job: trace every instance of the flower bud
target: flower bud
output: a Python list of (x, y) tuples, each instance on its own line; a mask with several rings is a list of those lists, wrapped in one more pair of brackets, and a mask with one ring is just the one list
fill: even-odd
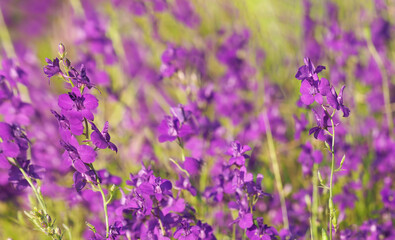
[(61, 236), (62, 232), (61, 234), (61, 229), (58, 227), (56, 227), (55, 232), (56, 235)]
[(70, 60), (66, 58), (64, 62), (65, 65), (68, 69), (71, 65), (71, 64)]
[(46, 217), (47, 224), (48, 222), (50, 224), (52, 221), (51, 217), (49, 217), (51, 216), (47, 214)]
[(63, 59), (63, 58), (65, 55), (65, 46), (61, 43), (59, 43), (58, 48), (58, 52), (61, 59)]

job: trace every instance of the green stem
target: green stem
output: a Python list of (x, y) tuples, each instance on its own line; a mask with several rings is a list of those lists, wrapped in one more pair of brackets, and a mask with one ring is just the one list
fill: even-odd
[(333, 120), (333, 118), (332, 116), (330, 117), (332, 129), (332, 147), (331, 151), (332, 157), (331, 166), (330, 183), (329, 192), (330, 190), (329, 207), (329, 219), (330, 237), (329, 235), (330, 240), (332, 240), (332, 220), (334, 216), (333, 197), (333, 177), (334, 173), (335, 157), (334, 144), (335, 146), (335, 128)]
[(7, 57), (11, 58), (15, 58), (16, 56), (15, 50), (12, 43), (12, 39), (11, 38), (7, 27), (5, 23), (3, 15), (1, 9), (0, 10), (0, 38), (4, 49), (7, 55)]
[(96, 176), (96, 181), (97, 185), (102, 197), (104, 213), (105, 214), (106, 230), (106, 238), (108, 238), (109, 232), (109, 223), (108, 212), (107, 207), (108, 203), (106, 199), (106, 197), (100, 183), (99, 177), (92, 163), (89, 164), (91, 168), (94, 172)]
[(85, 134), (86, 140), (89, 140), (89, 130), (88, 123), (86, 118), (84, 118), (85, 126)]
[(233, 224), (232, 240), (236, 240), (236, 224)]
[(385, 65), (383, 61), (373, 43), (370, 36), (365, 36), (367, 43), (368, 48), (379, 68), (382, 76), (382, 88), (385, 105), (385, 109), (390, 135), (394, 134), (393, 133), (393, 124), (391, 107), (389, 81), (388, 76)]
[(313, 239), (316, 238), (318, 239), (318, 233), (316, 223), (317, 225), (318, 206), (318, 165), (316, 162), (313, 167), (313, 183), (312, 210), (312, 221), (311, 219), (312, 225), (312, 231)]
[(20, 165), (16, 159), (14, 162), (16, 166), (20, 171), (33, 190), (38, 201), (41, 207), (44, 212), (44, 214), (47, 214), (47, 209), (43, 199), (37, 188), (36, 188), (31, 179)]
[(282, 218), (284, 223), (284, 227), (289, 230), (289, 226), (288, 217), (283, 186), (281, 178), (280, 170), (277, 157), (273, 139), (270, 123), (268, 119), (267, 113), (264, 113), (264, 120), (265, 124), (267, 127), (267, 136), (269, 151), (272, 162), (275, 179), (278, 191), (279, 191), (280, 200), (282, 212)]

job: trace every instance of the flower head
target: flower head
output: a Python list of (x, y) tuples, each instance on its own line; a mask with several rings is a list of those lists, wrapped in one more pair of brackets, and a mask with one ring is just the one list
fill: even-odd
[(94, 123), (90, 121), (91, 126), (93, 131), (91, 134), (91, 139), (94, 145), (99, 148), (102, 149), (108, 148), (116, 152), (117, 152), (117, 148), (115, 144), (110, 141), (112, 139), (111, 138), (108, 132), (109, 124), (107, 120), (103, 128), (102, 132), (98, 129)]
[(59, 73), (61, 73), (61, 70), (59, 64), (59, 60), (60, 59), (56, 58), (52, 61), (50, 59), (46, 58), (46, 63), (47, 61), (48, 65), (44, 66), (43, 70), (45, 74), (46, 74), (48, 78), (50, 78)]
[(295, 78), (296, 78), (303, 81), (303, 80), (307, 80), (311, 82), (314, 81), (319, 81), (318, 74), (327, 67), (319, 65), (316, 69), (314, 65), (312, 62), (307, 56), (304, 60), (305, 65), (300, 67), (298, 70), (298, 71), (295, 76)]

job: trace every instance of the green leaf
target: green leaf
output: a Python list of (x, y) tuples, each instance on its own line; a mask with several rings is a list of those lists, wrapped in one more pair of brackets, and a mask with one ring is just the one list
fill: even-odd
[(346, 155), (344, 154), (341, 161), (339, 168), (336, 169), (335, 172), (341, 171), (342, 169), (342, 168)]
[(94, 226), (88, 222), (86, 221), (85, 223), (93, 233), (96, 233), (96, 230)]

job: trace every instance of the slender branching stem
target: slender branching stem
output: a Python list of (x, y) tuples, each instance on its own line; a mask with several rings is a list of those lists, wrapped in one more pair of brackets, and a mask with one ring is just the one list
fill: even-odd
[(44, 201), (42, 197), (42, 196), (37, 188), (36, 188), (31, 179), (27, 174), (23, 168), (20, 165), (17, 160), (16, 160), (12, 162), (20, 171), (23, 175), (25, 179), (29, 184), (33, 190), (34, 193), (40, 205), (42, 210), (43, 210), (44, 214), (47, 214), (47, 209)]
[(279, 192), (281, 206), (282, 212), (282, 217), (285, 229), (289, 229), (289, 226), (288, 217), (283, 186), (281, 178), (280, 170), (277, 157), (275, 148), (271, 129), (269, 120), (268, 119), (267, 113), (264, 113), (264, 119), (265, 125), (267, 128), (267, 138), (269, 150), (270, 157), (272, 161), (272, 164), (275, 177), (276, 185)]
[(313, 183), (313, 187), (312, 206), (312, 220), (311, 218), (312, 226), (312, 233), (313, 239), (318, 237), (317, 223), (318, 207), (318, 164), (316, 163), (314, 163), (313, 170), (313, 180), (312, 178)]
[(109, 233), (109, 222), (107, 206), (109, 202), (106, 200), (106, 196), (103, 190), (100, 182), (99, 177), (92, 163), (89, 163), (90, 167), (94, 172), (96, 176), (96, 183), (98, 187), (99, 191), (101, 194), (103, 203), (103, 207), (105, 216), (106, 228), (106, 238), (108, 237)]
[(332, 240), (332, 220), (334, 216), (333, 196), (333, 177), (334, 173), (335, 157), (335, 152), (334, 148), (335, 142), (335, 128), (333, 120), (333, 116), (330, 117), (332, 129), (332, 148), (330, 149), (331, 151), (332, 156), (331, 165), (330, 184), (329, 189), (330, 194), (329, 201), (329, 218), (330, 240)]

